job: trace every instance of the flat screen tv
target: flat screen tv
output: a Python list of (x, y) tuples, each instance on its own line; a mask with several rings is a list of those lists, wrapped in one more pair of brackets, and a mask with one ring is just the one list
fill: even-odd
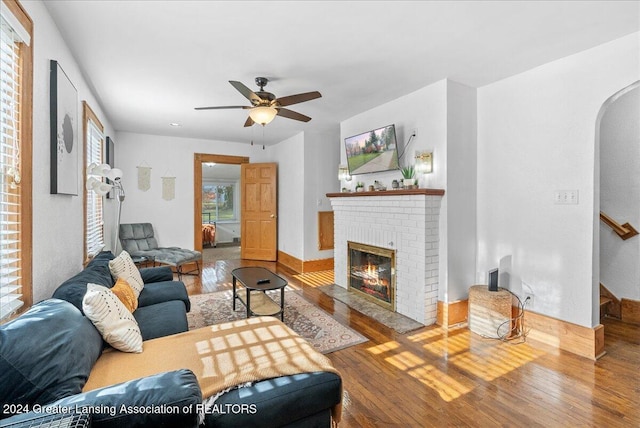
[(350, 175), (354, 175), (379, 172), (399, 169), (398, 154), (395, 127), (393, 124), (349, 137), (345, 139), (345, 145), (348, 167)]

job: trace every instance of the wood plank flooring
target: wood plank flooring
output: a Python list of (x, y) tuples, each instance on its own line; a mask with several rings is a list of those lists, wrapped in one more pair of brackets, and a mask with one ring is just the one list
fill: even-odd
[(484, 339), (463, 328), (445, 330), (434, 325), (401, 335), (370, 318), (325, 295), (315, 288), (324, 281), (306, 281), (292, 271), (272, 263), (235, 260), (219, 261), (212, 259), (204, 267), (201, 277), (183, 277), (190, 295), (224, 290), (231, 288), (231, 270), (241, 266), (264, 266), (284, 277), (298, 292), (340, 321), (369, 338), (368, 342), (332, 353), (328, 355), (343, 376), (345, 392), (342, 427), (440, 427), (447, 426), (494, 427), (640, 427), (640, 328), (608, 318), (603, 321), (605, 327), (606, 355), (596, 362), (540, 345), (506, 343)]

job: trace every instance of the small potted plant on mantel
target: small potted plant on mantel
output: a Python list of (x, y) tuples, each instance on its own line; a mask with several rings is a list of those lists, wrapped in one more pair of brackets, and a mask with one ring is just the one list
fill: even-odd
[(409, 165), (402, 168), (401, 171), (403, 178), (403, 183), (405, 188), (409, 188), (415, 184), (415, 169), (413, 165)]
[(364, 183), (362, 182), (357, 182), (356, 185), (356, 192), (363, 192), (364, 190)]

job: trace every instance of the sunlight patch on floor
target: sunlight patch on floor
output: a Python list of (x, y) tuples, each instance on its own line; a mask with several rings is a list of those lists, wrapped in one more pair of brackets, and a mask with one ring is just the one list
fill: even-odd
[(329, 285), (334, 283), (334, 270), (329, 270), (325, 271), (305, 273), (294, 275), (294, 278), (307, 285), (312, 287), (316, 287), (325, 285)]
[(371, 354), (378, 355), (387, 352), (391, 351), (400, 347), (399, 343), (394, 341), (390, 341), (385, 343), (371, 347), (367, 349)]
[(443, 400), (449, 402), (454, 400), (467, 393), (472, 391), (474, 387), (473, 385), (466, 386), (442, 371), (431, 365), (425, 365), (409, 371), (408, 374), (417, 379), (424, 384), (437, 392)]
[(545, 354), (545, 352), (533, 348), (525, 343), (517, 344), (495, 340), (487, 340), (473, 334), (465, 328), (451, 329), (433, 328), (406, 337), (413, 342), (420, 343), (425, 351), (440, 359), (445, 365), (454, 366), (460, 369), (450, 373), (461, 373), (458, 380), (432, 364), (428, 364), (428, 360), (413, 352), (404, 350), (401, 344), (395, 341), (391, 341), (368, 348), (367, 351), (375, 355), (388, 354), (385, 361), (397, 369), (407, 373), (438, 393), (444, 401), (451, 401), (475, 389), (473, 377), (489, 382), (523, 366)]

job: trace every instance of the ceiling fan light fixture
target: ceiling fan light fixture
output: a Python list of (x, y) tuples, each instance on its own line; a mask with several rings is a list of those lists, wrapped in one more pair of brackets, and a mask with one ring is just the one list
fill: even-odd
[(252, 108), (249, 112), (249, 115), (253, 121), (260, 124), (264, 126), (269, 123), (274, 119), (278, 112), (274, 107), (262, 106)]

